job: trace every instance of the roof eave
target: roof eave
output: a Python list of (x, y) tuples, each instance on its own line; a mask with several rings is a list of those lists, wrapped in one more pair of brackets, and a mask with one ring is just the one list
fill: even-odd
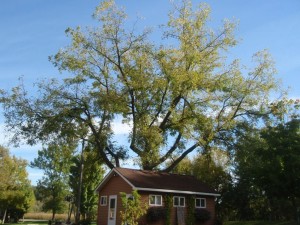
[(220, 194), (216, 193), (199, 192), (187, 191), (177, 190), (163, 189), (147, 188), (140, 187), (136, 187), (133, 189), (140, 191), (158, 192), (169, 193), (187, 194), (190, 195), (197, 195), (212, 196), (217, 197), (221, 196)]
[(134, 189), (135, 188), (133, 184), (128, 181), (128, 179), (127, 179), (115, 168), (113, 168), (104, 178), (100, 183), (95, 189), (95, 193), (99, 193), (100, 189), (104, 186), (113, 175), (114, 171), (116, 173), (127, 183)]

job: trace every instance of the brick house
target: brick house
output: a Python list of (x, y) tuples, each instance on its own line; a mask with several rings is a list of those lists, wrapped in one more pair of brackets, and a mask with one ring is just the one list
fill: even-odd
[(122, 204), (120, 196), (120, 192), (124, 192), (130, 195), (133, 190), (137, 190), (141, 197), (141, 201), (147, 204), (149, 208), (147, 214), (140, 219), (139, 224), (164, 225), (165, 223), (164, 218), (153, 220), (149, 220), (149, 214), (154, 213), (155, 215), (166, 208), (166, 198), (171, 202), (171, 208), (169, 208), (171, 224), (186, 224), (183, 222), (187, 219), (188, 207), (193, 203), (193, 210), (198, 213), (204, 213), (207, 217), (205, 222), (197, 222), (194, 224), (201, 224), (210, 225), (214, 224), (215, 214), (215, 198), (220, 195), (209, 187), (192, 176), (173, 174), (169, 173), (152, 171), (121, 168), (113, 168), (106, 176), (96, 189), (96, 191), (99, 195), (98, 214), (97, 225), (121, 225), (120, 212), (122, 210)]

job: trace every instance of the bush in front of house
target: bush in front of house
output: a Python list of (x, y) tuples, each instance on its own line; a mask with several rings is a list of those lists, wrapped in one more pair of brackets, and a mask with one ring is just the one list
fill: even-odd
[(148, 208), (147, 215), (147, 221), (150, 222), (156, 222), (158, 221), (166, 218), (166, 209), (163, 207), (150, 207), (152, 208)]
[(208, 210), (204, 209), (195, 209), (195, 220), (198, 222), (204, 222), (208, 221), (211, 217), (211, 213)]
[(79, 225), (91, 225), (91, 220), (89, 219), (83, 219), (79, 221)]

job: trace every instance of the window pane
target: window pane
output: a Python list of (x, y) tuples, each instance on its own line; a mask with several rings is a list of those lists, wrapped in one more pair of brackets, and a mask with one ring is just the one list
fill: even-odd
[(115, 199), (110, 199), (110, 208), (113, 209), (115, 208)]
[(174, 197), (174, 206), (178, 206), (179, 205), (179, 201), (178, 197)]
[(109, 218), (111, 219), (115, 219), (115, 211), (116, 203), (116, 199), (112, 198), (111, 200), (110, 198), (109, 211)]
[(156, 205), (162, 205), (162, 201), (161, 196), (156, 196)]
[(206, 198), (196, 198), (195, 201), (195, 207), (200, 208), (206, 208)]
[(180, 206), (184, 206), (185, 205), (184, 202), (184, 197), (181, 197), (180, 200)]
[(106, 196), (101, 196), (100, 203), (102, 205), (106, 205), (106, 198), (107, 200)]
[(206, 201), (205, 200), (207, 199), (202, 198), (201, 201), (201, 207), (204, 207), (202, 208), (206, 207)]
[(153, 205), (155, 204), (155, 196), (154, 195), (150, 195), (150, 204)]

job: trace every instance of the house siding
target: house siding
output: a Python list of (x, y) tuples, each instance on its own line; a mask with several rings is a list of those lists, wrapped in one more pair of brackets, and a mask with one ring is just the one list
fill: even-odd
[[(98, 212), (98, 216), (97, 221), (98, 221), (98, 225), (107, 225), (108, 217), (108, 208), (109, 204), (108, 200), (110, 195), (117, 195), (117, 204), (116, 221), (116, 225), (120, 225), (121, 223), (120, 215), (120, 211), (122, 207), (122, 202), (120, 196), (120, 192), (131, 193), (132, 191), (132, 187), (117, 174), (115, 173), (109, 180), (105, 185), (99, 192)], [(100, 197), (103, 196), (107, 196), (107, 205), (105, 206), (101, 206), (100, 203)]]
[[(120, 215), (120, 211), (122, 210), (122, 204), (121, 199), (119, 194), (121, 190), (126, 193), (131, 194), (132, 190), (131, 186), (118, 176), (114, 176), (110, 180), (99, 193), (99, 199), (100, 199), (100, 196), (107, 196), (108, 199), (110, 195), (117, 195), (117, 215), (116, 225), (121, 225)], [(211, 214), (211, 219), (204, 223), (195, 223), (195, 225), (213, 225), (215, 220), (215, 202), (214, 197), (210, 196), (197, 196), (199, 195), (193, 197), (202, 198), (206, 198), (206, 208)], [(108, 215), (108, 202), (106, 206), (100, 206), (100, 200), (99, 200), (98, 215), (98, 225), (107, 225)], [(143, 205), (147, 205), (149, 207), (158, 207), (156, 206), (149, 206), (149, 195), (162, 195), (163, 201), (162, 205), (164, 208), (165, 204), (164, 198), (165, 194), (164, 193), (154, 192), (138, 192), (141, 196), (141, 201)], [(146, 215), (145, 215), (139, 219), (139, 225), (164, 225), (166, 221), (162, 220), (156, 222), (148, 223), (147, 220)], [(172, 206), (171, 215), (171, 225), (177, 225), (177, 208)], [(185, 198), (187, 202), (188, 195), (173, 194), (168, 194), (171, 196), (181, 196)], [(187, 214), (187, 207), (185, 204), (185, 208), (184, 213), (186, 217)]]
[[(120, 211), (122, 210), (122, 202), (120, 196), (120, 192), (124, 192), (128, 194), (132, 193), (133, 189), (132, 186), (117, 173), (113, 171), (105, 181), (106, 183), (101, 184), (98, 188), (99, 196), (97, 225), (108, 225), (108, 214), (109, 200), (109, 196), (113, 195), (117, 196), (116, 225), (121, 225)], [(166, 206), (165, 200), (165, 196), (167, 195), (172, 197), (175, 196), (185, 197), (185, 205), (184, 210), (185, 220), (186, 222), (187, 209), (187, 198), (192, 195), (184, 194), (172, 193), (168, 193), (145, 191), (139, 191), (141, 198), (142, 204), (151, 207), (159, 207), (157, 206), (149, 206), (149, 195), (162, 195), (162, 207)], [(206, 207), (205, 209), (209, 211), (211, 215), (211, 219), (204, 223), (195, 223), (195, 225), (213, 225), (215, 221), (215, 197), (213, 196), (193, 195), (193, 197), (198, 198), (206, 198)], [(165, 225), (165, 221), (161, 220), (156, 222), (148, 223), (146, 214), (139, 219), (139, 225)], [(177, 208), (172, 205), (171, 214), (171, 225), (177, 225)], [(101, 196), (107, 196), (107, 205), (103, 206), (100, 205)]]
[[(197, 195), (196, 198), (206, 198), (206, 207), (205, 209), (209, 211), (211, 214), (211, 219), (208, 221), (204, 223), (195, 223), (195, 225), (213, 225), (215, 220), (215, 198), (211, 196), (203, 196)], [(149, 207), (159, 207), (157, 206), (149, 206), (149, 195), (162, 195), (163, 197), (163, 208), (165, 205), (164, 197), (165, 195), (164, 193), (154, 192), (139, 192), (140, 196), (141, 194), (141, 199), (144, 204), (146, 203)], [(164, 225), (165, 221), (163, 220), (152, 223), (147, 222), (147, 219), (145, 214), (139, 221), (139, 225)], [(172, 206), (171, 215), (171, 223), (172, 225), (176, 225), (177, 223), (177, 207)], [(175, 194), (171, 194), (171, 193), (167, 195), (174, 196), (178, 196), (185, 197), (185, 200), (187, 204), (187, 199), (190, 195)], [(185, 208), (184, 212), (185, 216), (185, 220), (186, 220), (187, 210), (187, 206), (186, 204), (184, 208)]]

